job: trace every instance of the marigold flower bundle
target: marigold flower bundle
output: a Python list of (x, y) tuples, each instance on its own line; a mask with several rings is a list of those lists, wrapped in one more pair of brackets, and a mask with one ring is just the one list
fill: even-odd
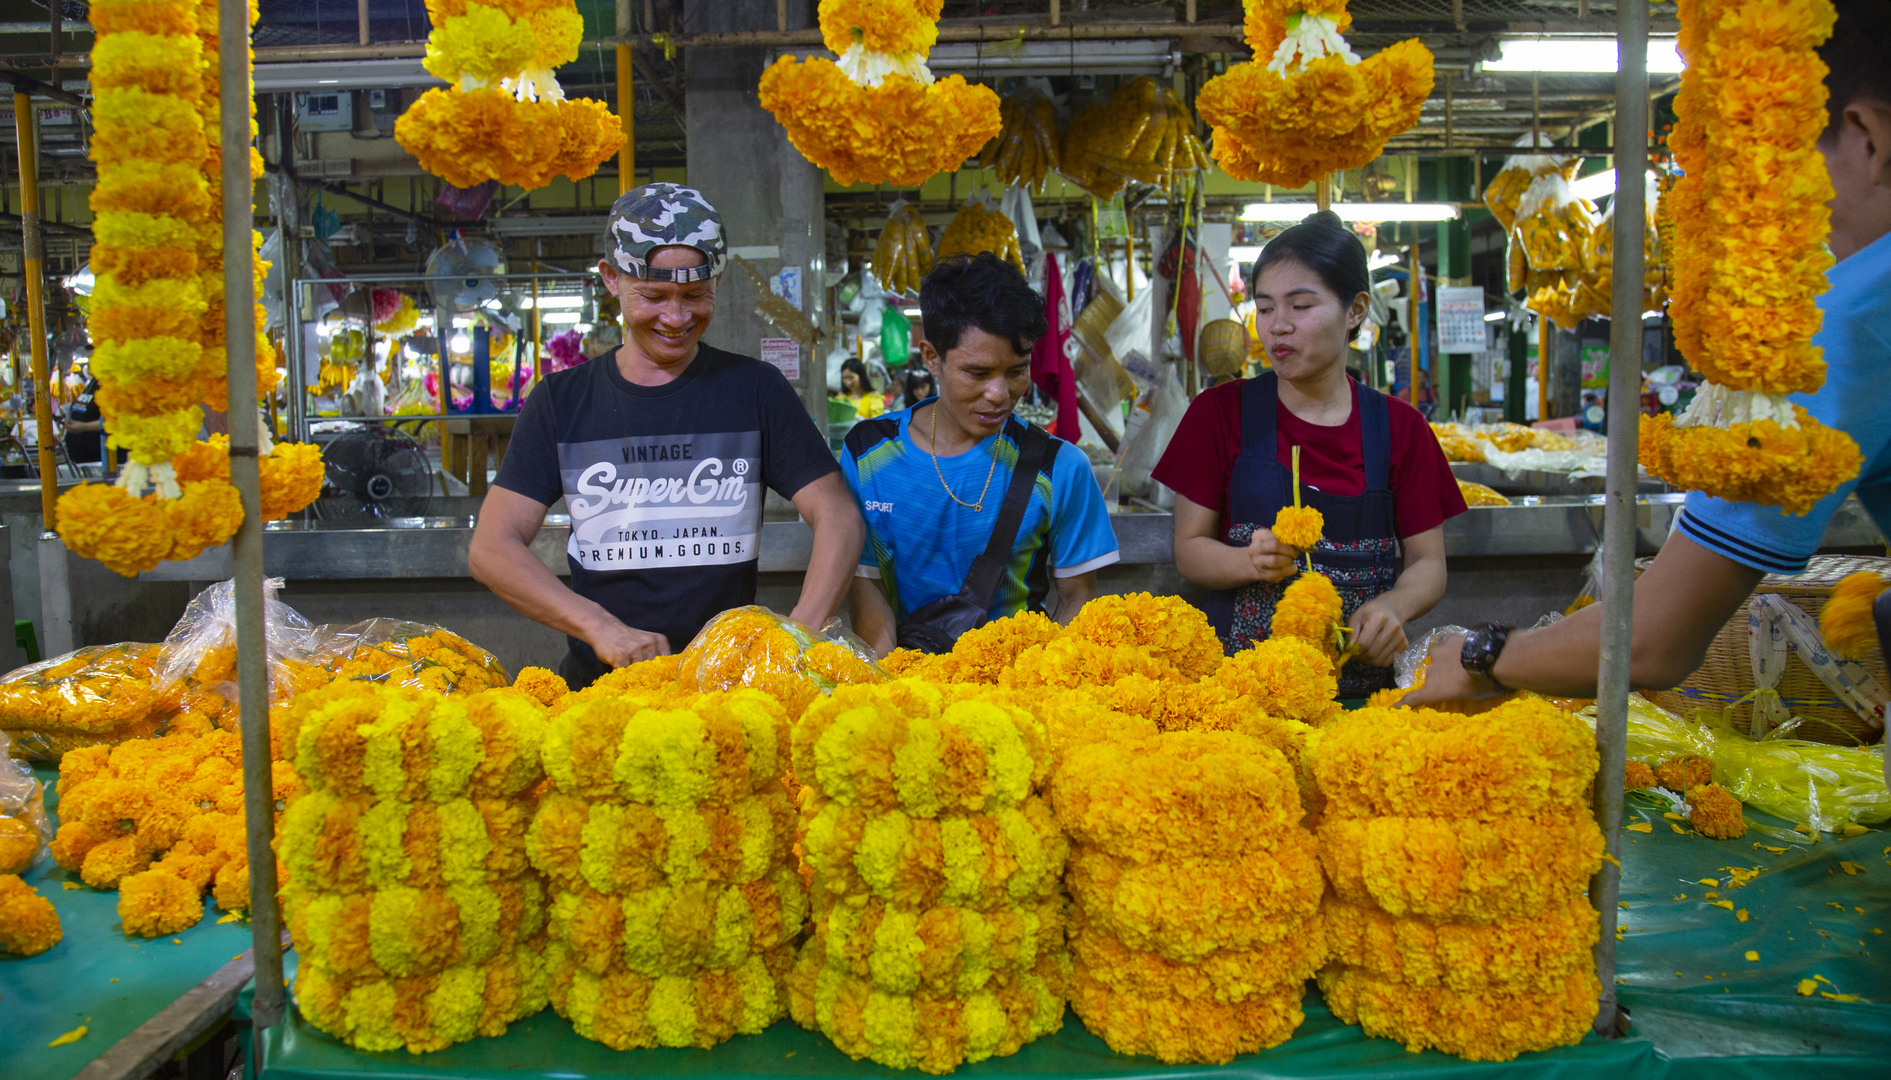
[(1683, 795), (1696, 786), (1709, 784), (1713, 781), (1714, 763), (1708, 758), (1696, 755), (1685, 755), (1665, 759), (1655, 767), (1655, 776), (1660, 786)]
[(1319, 541), (1323, 533), (1323, 515), (1315, 508), (1303, 506), (1282, 506), (1278, 512), (1271, 531), (1283, 543), (1303, 551), (1311, 550)]
[[(763, 691), (740, 687), (724, 692), (686, 693), (676, 683), (677, 663), (649, 663), (614, 671), (589, 690), (561, 698), (540, 755), (555, 790), (540, 802), (526, 835), (526, 856), (551, 884), (551, 1003), (583, 1036), (616, 1048), (710, 1046), (738, 1034), (759, 1032), (786, 1012), (785, 978), (807, 911), (806, 891), (792, 861), (795, 817), (783, 780), (789, 761), (789, 729), (782, 703)], [(697, 667), (711, 678), (718, 669), (699, 656)]]
[(160, 703), (152, 684), (152, 666), (158, 656), (158, 645), (123, 643), (103, 646), (88, 646), (62, 657), (19, 668), (0, 682), (0, 728), (11, 732), (30, 731), (96, 734), (116, 730), (146, 719)]
[(1689, 821), (1701, 835), (1717, 839), (1736, 839), (1745, 835), (1747, 829), (1743, 814), (1743, 804), (1724, 787), (1712, 783), (1697, 785), (1687, 790), (1686, 796), (1689, 807)]
[(1278, 750), (1237, 731), (1183, 731), (1137, 741), (1081, 745), (1067, 751), (1056, 772), (1053, 795), (1057, 816), (1075, 845), (1065, 880), (1072, 896), (1073, 1006), (1088, 1028), (1120, 1053), (1151, 1054), (1167, 1062), (1219, 1062), (1285, 1041), (1304, 1018), (1299, 1007), (1305, 981), (1325, 960), (1326, 948), (1317, 913), (1324, 887), (1313, 835), (1300, 825), (1303, 811), (1293, 769)]
[(1878, 643), (1877, 630), (1873, 610), (1878, 597), (1887, 588), (1884, 579), (1874, 572), (1863, 571), (1846, 576), (1835, 586), (1819, 613), (1819, 625), (1824, 643), (1834, 654), (1849, 660), (1860, 660)]
[(1229, 693), (1250, 697), (1273, 717), (1318, 726), (1339, 715), (1337, 680), (1333, 660), (1313, 639), (1278, 633), (1230, 656), (1210, 680)]
[(396, 139), (428, 170), (458, 186), (469, 187), (491, 180), (535, 190), (561, 174), (575, 181), (585, 179), (622, 147), (625, 137), (620, 120), (600, 101), (566, 98), (552, 70), (577, 58), (583, 24), (572, 0), (498, 0), (490, 4), (461, 0), (428, 0), (432, 25), (424, 64), (430, 72), (450, 83), (447, 88), (426, 91), (396, 122)]
[(544, 707), (530, 695), (503, 687), (454, 698), (367, 680), (343, 679), (299, 696), (294, 703), (298, 767), (310, 790), (290, 805), (281, 822), (277, 848), (290, 882), (282, 891), (284, 917), (301, 957), (296, 986), (299, 1006), (310, 1023), (357, 1048), (427, 1052), (480, 1035), (501, 1035), (509, 1023), (544, 1008), (550, 990), (543, 943), (552, 908), (543, 880), (527, 863), (526, 833), (543, 777), (539, 759), (548, 728)]
[(1351, 22), (1342, 0), (1247, 0), (1247, 35), (1256, 61), (1235, 66), (1204, 85), (1196, 102), (1203, 121), (1214, 127), (1213, 152), (1221, 167), (1232, 176), (1296, 188), (1338, 169), (1360, 168), (1379, 156), (1388, 140), (1414, 125), (1433, 84), (1432, 55), (1416, 38), (1398, 42), (1362, 62), (1339, 34)]
[[(843, 1052), (890, 1066), (940, 1072), (1016, 1048), (1061, 1026), (1067, 955), (1064, 949), (1064, 899), (1058, 887), (1069, 849), (1049, 808), (1036, 793), (1049, 776), (1052, 752), (1044, 720), (1020, 702), (1027, 694), (903, 679), (884, 684), (841, 687), (809, 708), (792, 732), (796, 772), (804, 784), (801, 851), (812, 878), (812, 936), (801, 951), (789, 984), (792, 1014), (799, 1024), (826, 1034)], [(1012, 619), (985, 636), (990, 647), (1035, 636), (1036, 622)]]
[(760, 102), (783, 126), (793, 144), (811, 162), (829, 171), (843, 186), (861, 182), (914, 186), (940, 171), (955, 169), (1001, 130), (999, 97), (987, 86), (968, 84), (957, 74), (936, 82), (924, 60), (936, 36), (936, 22), (941, 8), (937, 0), (821, 0), (818, 14), (827, 46), (840, 54), (839, 61), (784, 56), (763, 72), (759, 85)]
[(363, 626), (342, 632), (338, 648), (324, 662), (325, 669), (338, 679), (361, 679), (448, 694), (473, 693), (508, 685), (508, 677), (503, 666), (488, 651), (445, 629), (389, 620), (372, 620)]
[(1173, 665), (1184, 678), (1195, 681), (1211, 675), (1222, 665), (1223, 649), (1204, 613), (1180, 598), (1169, 596), (1158, 597), (1145, 593), (1099, 596), (1086, 603), (1065, 631), (1071, 636), (1105, 645), (1132, 645), (1146, 648), (1152, 655)]
[(63, 928), (53, 905), (15, 874), (0, 874), (0, 951), (28, 957), (44, 953), (62, 940)]
[(1476, 1060), (1510, 1060), (1521, 1052), (1573, 1044), (1590, 1030), (1599, 990), (1591, 956), (1599, 924), (1582, 891), (1601, 864), (1605, 847), (1586, 797), (1599, 763), (1592, 736), (1581, 721), (1538, 698), (1522, 697), (1476, 715), (1370, 707), (1343, 715), (1310, 748), (1311, 767), (1327, 799), (1318, 852), (1334, 894), (1324, 910), (1335, 961), (1319, 974), (1320, 985), (1333, 1014), (1373, 1035), (1397, 1039), (1413, 1051), (1430, 1047)]
[(1700, 0), (1682, 7), (1680, 48), (1688, 63), (1676, 104), (1677, 121), (1671, 144), (1680, 176), (1674, 186), (1674, 280), (1671, 305), (1678, 347), (1709, 380), (1680, 417), (1643, 418), (1641, 461), (1649, 471), (1679, 485), (1727, 499), (1777, 505), (1783, 513), (1803, 515), (1823, 496), (1856, 475), (1863, 458), (1850, 436), (1823, 426), (1786, 398), (1792, 392), (1813, 392), (1824, 382), (1825, 365), (1812, 341), (1822, 319), (1815, 299), (1827, 286), (1830, 182), (1816, 144), (1826, 125), (1826, 69), (1815, 50), (1830, 34), (1837, 14), (1829, 0)]
[(0, 814), (0, 874), (19, 874), (30, 868), (37, 859), (43, 844), (40, 833), (33, 823), (22, 817)]
[(1286, 588), (1277, 603), (1271, 625), (1271, 637), (1297, 637), (1319, 646), (1329, 658), (1335, 659), (1339, 656), (1340, 627), (1343, 616), (1343, 603), (1330, 578), (1316, 572), (1306, 571), (1298, 574)]
[(800, 626), (763, 607), (749, 606), (729, 610), (713, 618), (681, 653), (675, 670), (682, 693), (723, 691), (745, 686), (769, 693), (782, 704), (791, 723), (820, 693), (837, 685), (883, 681), (884, 675), (862, 645), (844, 633), (836, 639), (817, 639)]
[(1016, 227), (1001, 209), (988, 209), (982, 200), (975, 199), (963, 204), (942, 232), (935, 258), (941, 260), (955, 256), (989, 252), (1014, 265), (1023, 274), (1024, 266)]

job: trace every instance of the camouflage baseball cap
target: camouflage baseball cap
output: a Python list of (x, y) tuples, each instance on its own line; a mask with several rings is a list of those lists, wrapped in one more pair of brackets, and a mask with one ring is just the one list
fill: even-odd
[[(674, 183), (651, 183), (634, 189), (619, 197), (612, 206), (609, 229), (612, 244), (608, 260), (620, 271), (643, 280), (688, 282), (712, 279), (720, 275), (729, 259), (718, 212), (698, 190)], [(688, 246), (703, 252), (706, 261), (702, 266), (681, 268), (658, 268), (648, 265), (651, 251), (665, 246)]]

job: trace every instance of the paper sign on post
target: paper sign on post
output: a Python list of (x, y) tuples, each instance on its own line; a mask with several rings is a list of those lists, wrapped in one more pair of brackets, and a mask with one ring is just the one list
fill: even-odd
[(800, 346), (791, 338), (763, 338), (760, 342), (760, 359), (775, 366), (790, 380), (797, 380), (800, 375)]
[(1437, 291), (1439, 350), (1446, 353), (1473, 353), (1485, 351), (1486, 346), (1484, 292), (1480, 286), (1441, 286)]
[(785, 299), (798, 311), (803, 309), (802, 267), (790, 266), (783, 268), (770, 279), (770, 288), (774, 294)]

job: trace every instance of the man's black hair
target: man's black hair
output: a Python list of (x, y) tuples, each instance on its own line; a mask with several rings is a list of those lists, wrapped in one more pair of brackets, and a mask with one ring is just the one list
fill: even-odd
[[(1255, 264), (1248, 284), (1250, 297), (1257, 295), (1260, 277), (1265, 268), (1276, 263), (1295, 262), (1313, 272), (1337, 298), (1342, 308), (1348, 308), (1360, 292), (1371, 292), (1371, 278), (1366, 252), (1358, 238), (1333, 211), (1328, 210), (1309, 215), (1302, 223), (1286, 229), (1265, 245)], [(1360, 327), (1354, 326), (1348, 330), (1348, 341), (1357, 336)]]
[(1035, 341), (1049, 331), (1044, 300), (1032, 289), (1019, 269), (988, 251), (971, 255), (953, 256), (936, 262), (921, 284), (920, 303), (924, 333), (942, 358), (959, 344), (965, 330), (975, 328), (1007, 340), (1018, 355), (1028, 356)]
[(1829, 123), (1824, 137), (1834, 137), (1842, 126), (1845, 107), (1861, 99), (1872, 99), (1891, 106), (1891, 0), (1835, 0), (1837, 19), (1831, 36), (1817, 51), (1829, 69), (1825, 82), (1828, 92)]

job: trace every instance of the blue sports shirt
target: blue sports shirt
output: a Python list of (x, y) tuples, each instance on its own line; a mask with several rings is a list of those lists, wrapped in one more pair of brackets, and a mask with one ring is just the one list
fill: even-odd
[(1724, 501), (1698, 492), (1690, 493), (1676, 527), (1694, 541), (1734, 561), (1764, 572), (1789, 575), (1803, 572), (1821, 542), (1833, 513), (1854, 490), (1879, 528), (1891, 536), (1891, 390), (1887, 390), (1887, 376), (1891, 376), (1891, 237), (1889, 233), (1828, 270), (1829, 288), (1818, 300), (1825, 319), (1813, 342), (1822, 348), (1828, 367), (1825, 384), (1813, 394), (1791, 394), (1791, 399), (1828, 427), (1844, 431), (1856, 441), (1865, 460), (1859, 476), (1820, 500), (1804, 517), (1784, 514), (1776, 507)]
[[(959, 454), (934, 459), (908, 433), (913, 411), (937, 399), (930, 398), (911, 408), (862, 421), (849, 432), (840, 459), (843, 475), (859, 502), (868, 532), (857, 575), (880, 581), (897, 616), (902, 620), (927, 603), (960, 591), (975, 559), (986, 547), (1019, 453), (1015, 441), (1003, 430)], [(989, 613), (994, 619), (1041, 607), (1052, 578), (1072, 577), (1118, 561), (1118, 544), (1088, 458), (1075, 446), (1052, 437), (1052, 452), (1038, 477), (1004, 575)], [(982, 513), (952, 501), (940, 479), (961, 499), (976, 503), (984, 487)]]

